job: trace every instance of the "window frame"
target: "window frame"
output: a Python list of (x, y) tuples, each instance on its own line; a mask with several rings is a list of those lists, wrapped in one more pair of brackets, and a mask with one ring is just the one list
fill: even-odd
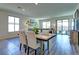
[[(12, 16), (8, 16), (8, 32), (16, 32), (15, 27), (15, 25), (18, 25), (19, 27), (18, 32), (20, 28), (19, 24), (20, 22), (20, 18), (18, 17)], [(14, 25), (14, 31), (10, 31), (9, 29), (9, 25), (12, 24)], [(14, 19), (14, 23), (10, 23), (9, 21), (9, 17), (13, 17)], [(16, 18), (19, 18), (19, 23), (17, 23), (15, 22)]]
[[(52, 26), (51, 25), (50, 21), (44, 21), (43, 20), (42, 27), (44, 29), (48, 29)], [(45, 28), (43, 27), (44, 23), (45, 22), (46, 26)], [(48, 23), (49, 23), (49, 24), (48, 25)]]

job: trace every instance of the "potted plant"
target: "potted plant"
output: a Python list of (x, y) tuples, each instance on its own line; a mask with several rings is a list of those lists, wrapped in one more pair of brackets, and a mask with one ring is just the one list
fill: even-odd
[(34, 33), (37, 34), (39, 33), (39, 29), (37, 27), (33, 27), (32, 31), (36, 32)]

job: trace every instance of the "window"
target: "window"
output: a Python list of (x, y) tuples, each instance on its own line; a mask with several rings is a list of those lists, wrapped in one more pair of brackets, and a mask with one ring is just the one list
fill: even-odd
[(47, 22), (43, 22), (43, 28), (50, 28), (50, 22), (49, 21)]
[(20, 31), (19, 30), (19, 18), (10, 16), (8, 18), (8, 32)]
[(74, 19), (72, 19), (72, 30), (74, 30)]

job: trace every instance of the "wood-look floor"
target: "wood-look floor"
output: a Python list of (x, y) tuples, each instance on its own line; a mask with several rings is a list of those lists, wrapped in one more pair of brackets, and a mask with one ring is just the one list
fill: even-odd
[[(75, 47), (71, 44), (70, 43), (70, 39), (68, 35), (57, 35), (56, 37), (51, 39), (50, 42), (49, 47), (50, 47), (49, 51), (50, 49), (49, 55), (74, 55), (79, 54), (78, 51), (78, 49), (75, 49)], [(19, 38), (10, 38), (12, 39), (1, 40), (0, 43), (0, 55), (26, 55), (26, 53), (24, 53), (24, 49), (23, 47), (21, 51), (19, 50), (19, 46), (20, 42), (19, 44)], [(46, 41), (45, 43), (45, 48), (47, 48)], [(46, 50), (45, 53), (46, 56), (48, 54)], [(32, 54), (34, 53), (29, 53)], [(78, 46), (76, 47), (78, 48)]]

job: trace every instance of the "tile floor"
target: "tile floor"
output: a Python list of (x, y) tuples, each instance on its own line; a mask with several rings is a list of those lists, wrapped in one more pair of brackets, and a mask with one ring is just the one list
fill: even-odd
[[(50, 48), (50, 53), (48, 54), (53, 55), (74, 55), (78, 54), (75, 49), (73, 45), (70, 44), (70, 40), (68, 35), (57, 35), (56, 37), (51, 39), (50, 42), (49, 46)], [(19, 38), (18, 37), (16, 38), (7, 39), (3, 40), (0, 40), (0, 55), (26, 55), (24, 52), (24, 51), (23, 47), (21, 52), (19, 49)], [(47, 51), (46, 50), (45, 55), (47, 55)], [(52, 41), (55, 40), (54, 42)], [(54, 45), (52, 44), (55, 43)], [(46, 45), (46, 43), (44, 44)], [(46, 47), (47, 46), (45, 46), (45, 47)]]

